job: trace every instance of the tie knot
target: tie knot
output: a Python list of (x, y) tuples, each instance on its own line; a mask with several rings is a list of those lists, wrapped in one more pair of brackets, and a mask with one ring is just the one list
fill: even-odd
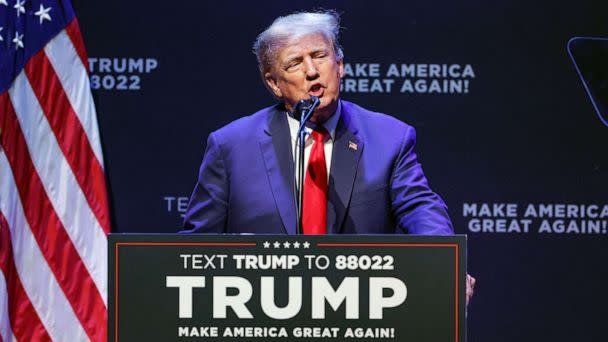
[(323, 126), (316, 126), (311, 133), (312, 136), (316, 144), (318, 142), (324, 142), (325, 139), (329, 133)]

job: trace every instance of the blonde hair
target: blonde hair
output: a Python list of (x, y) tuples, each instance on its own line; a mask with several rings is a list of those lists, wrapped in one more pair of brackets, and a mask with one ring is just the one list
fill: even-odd
[(275, 61), (277, 52), (284, 43), (292, 39), (312, 34), (321, 33), (332, 43), (336, 57), (338, 61), (342, 60), (344, 55), (342, 48), (339, 44), (338, 39), (340, 28), (339, 24), (340, 20), (340, 16), (336, 11), (330, 10), (316, 12), (304, 12), (294, 13), (286, 16), (278, 17), (266, 30), (259, 34), (253, 45), (253, 51), (257, 59), (260, 72), (263, 80), (266, 72), (268, 72)]

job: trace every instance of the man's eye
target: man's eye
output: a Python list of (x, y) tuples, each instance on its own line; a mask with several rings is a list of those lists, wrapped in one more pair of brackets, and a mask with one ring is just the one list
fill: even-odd
[(286, 69), (289, 70), (293, 70), (297, 69), (297, 67), (302, 63), (298, 62), (293, 62), (288, 64)]
[(323, 58), (327, 56), (328, 55), (324, 52), (321, 52), (316, 54), (312, 57), (317, 58)]

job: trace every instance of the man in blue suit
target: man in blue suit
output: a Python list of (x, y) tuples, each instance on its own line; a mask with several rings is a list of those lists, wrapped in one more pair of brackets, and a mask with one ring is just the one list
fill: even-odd
[(296, 207), (294, 201), (294, 157), (297, 122), (290, 114), (299, 100), (317, 96), (321, 101), (311, 120), (310, 133), (323, 127), (323, 147), (311, 138), (306, 140), (306, 170), (310, 157), (323, 164), (321, 183), (315, 191), (323, 196), (313, 205), (304, 204), (304, 213), (320, 214), (321, 233), (342, 234), (453, 234), (453, 229), (444, 202), (430, 189), (414, 151), (416, 136), (412, 127), (390, 116), (370, 111), (339, 98), (340, 80), (344, 74), (342, 50), (338, 42), (339, 18), (334, 12), (299, 13), (279, 18), (266, 30), (259, 35), (254, 47), (262, 77), (267, 87), (281, 103), (238, 120), (212, 133), (209, 137), (199, 176), (185, 216), (185, 229), (191, 232), (212, 233), (255, 233), (296, 234)]
[[(294, 201), (296, 134), (298, 123), (291, 115), (297, 102), (315, 96), (321, 100), (311, 119), (306, 142), (303, 223), (304, 233), (324, 234), (391, 234), (398, 233), (436, 235), (454, 234), (445, 203), (429, 187), (414, 151), (416, 136), (412, 127), (390, 116), (370, 111), (339, 98), (340, 80), (344, 74), (343, 53), (338, 41), (339, 17), (335, 12), (298, 13), (276, 19), (271, 26), (259, 35), (254, 46), (261, 74), (266, 86), (281, 103), (238, 120), (210, 134), (198, 179), (187, 210), (184, 223), (186, 231), (204, 233), (251, 233), (296, 234), (296, 206)], [(475, 279), (467, 274), (466, 289), (467, 305), (473, 294)]]

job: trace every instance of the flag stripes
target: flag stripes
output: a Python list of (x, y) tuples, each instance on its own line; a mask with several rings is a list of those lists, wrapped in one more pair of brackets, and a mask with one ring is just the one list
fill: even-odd
[(69, 37), (71, 41), (73, 47), (76, 51), (79, 57), (87, 72), (87, 74), (89, 70), (88, 65), (88, 60), (87, 55), (77, 19), (75, 18), (65, 27), (65, 32)]
[(90, 91), (90, 85), (87, 73), (87, 66), (79, 57), (75, 48), (71, 42), (72, 38), (68, 36), (67, 32), (62, 31), (43, 49), (59, 79), (71, 106), (80, 121), (97, 160), (103, 166), (103, 161), (100, 140), (97, 125), (97, 121), (93, 102), (88, 100), (88, 94)]
[[(0, 317), (5, 317), (5, 320), (0, 320), (0, 342), (7, 341), (16, 341), (16, 339), (12, 333), (11, 327), (8, 318), (9, 317), (8, 310), (8, 296), (0, 297)], [(0, 293), (7, 293), (7, 289), (5, 280), (4, 275), (1, 268), (0, 271)]]
[[(106, 263), (98, 263), (99, 258), (107, 259), (107, 240), (104, 231), (89, 208), (87, 201), (58, 145), (53, 132), (47, 121), (28, 81), (24, 74), (19, 74), (9, 92), (20, 126), (32, 128), (23, 131), (30, 155), (45, 190), (57, 215), (60, 219), (88, 271), (91, 275), (100, 293), (105, 293), (106, 289), (107, 276)], [(89, 227), (81, 230), (80, 227)]]
[[(3, 287), (5, 287), (7, 292), (12, 294), (10, 298), (1, 298), (2, 301), (6, 300), (6, 305), (0, 304), (2, 314), (8, 315), (12, 328), (12, 332), (17, 340), (22, 341), (51, 341), (50, 337), (42, 324), (27, 295), (18, 276), (14, 262), (13, 257), (10, 234), (5, 218), (0, 211), (0, 268), (6, 277), (0, 276), (5, 282)], [(9, 332), (7, 323), (6, 339), (9, 340), (8, 336)], [(7, 303), (10, 299), (10, 305)]]
[(27, 222), (15, 183), (5, 154), (0, 152), (0, 187), (4, 196), (0, 200), (0, 212), (7, 213), (5, 217), (10, 233), (14, 261), (17, 273), (30, 300), (53, 341), (85, 341), (89, 340), (75, 315), (73, 310), (48, 265)]
[[(0, 94), (0, 341), (107, 341), (107, 234), (111, 231), (102, 152), (95, 109), (90, 90), (87, 60), (77, 21), (72, 14), (70, 19), (64, 22), (64, 29), (39, 46), (39, 50), (27, 60), (8, 90)], [(70, 17), (69, 2), (56, 6), (56, 11)]]
[[(109, 218), (107, 214), (107, 195), (105, 189), (105, 176), (101, 165), (97, 160), (83, 128), (63, 89), (61, 84), (44, 51), (41, 50), (31, 58), (25, 66), (25, 72), (47, 119), (53, 130), (60, 146), (77, 179), (79, 184), (88, 200), (90, 206), (107, 233), (109, 232)], [(54, 44), (53, 40), (48, 44)]]
[(39, 247), (80, 322), (91, 339), (98, 341), (105, 340), (105, 336), (99, 336), (100, 330), (106, 330), (100, 328), (97, 323), (106, 320), (105, 304), (92, 279), (85, 267), (73, 243), (67, 234), (64, 227), (53, 208), (31, 159), (24, 136), (11, 103), (7, 101), (7, 97), (3, 95), (0, 99), (0, 107), (8, 109), (0, 113), (0, 120), (4, 128), (0, 138), (0, 142), (11, 167), (22, 203), (27, 203), (24, 207), (24, 213)]

